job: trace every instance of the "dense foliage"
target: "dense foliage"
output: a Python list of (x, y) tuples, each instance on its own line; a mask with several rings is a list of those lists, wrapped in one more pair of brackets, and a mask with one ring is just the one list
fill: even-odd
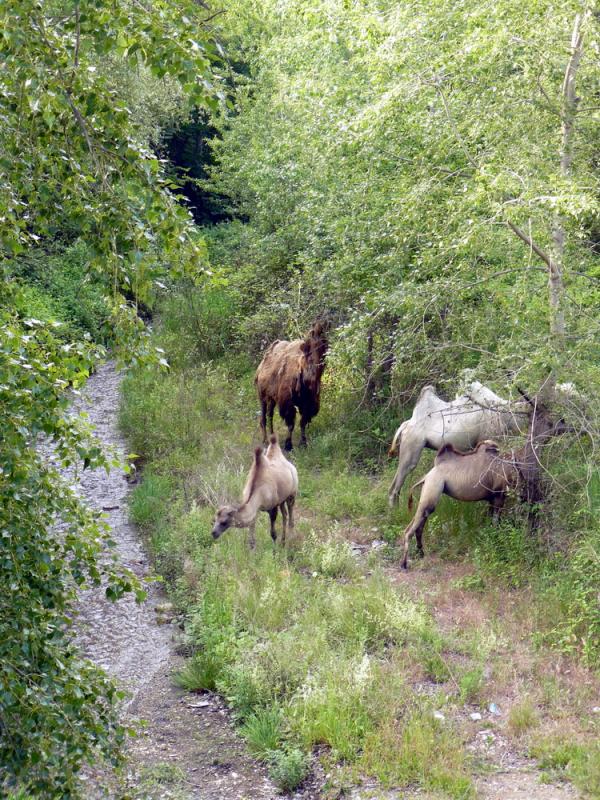
[[(593, 665), (600, 651), (597, 593), (600, 406), (599, 329), (598, 14), (588, 0), (499, 0), (497, 4), (372, 0), (236, 0), (216, 15), (202, 3), (8, 0), (1, 7), (0, 152), (0, 579), (9, 590), (0, 600), (0, 791), (16, 785), (46, 798), (76, 795), (78, 769), (99, 754), (115, 759), (124, 733), (115, 717), (116, 690), (95, 668), (80, 660), (69, 642), (69, 609), (76, 586), (105, 579), (112, 597), (137, 586), (130, 576), (96, 562), (107, 532), (78, 502), (39, 450), (42, 440), (55, 451), (56, 464), (108, 465), (81, 421), (68, 419), (66, 389), (82, 385), (104, 343), (140, 362), (164, 360), (147, 336), (139, 313), (164, 289), (160, 338), (174, 372), (137, 372), (124, 415), (137, 450), (156, 464), (139, 493), (136, 518), (150, 530), (159, 565), (192, 614), (191, 638), (198, 651), (189, 680), (221, 689), (244, 720), (246, 736), (283, 786), (291, 786), (306, 774), (305, 749), (325, 740), (338, 756), (391, 783), (415, 781), (458, 797), (472, 792), (460, 748), (397, 685), (387, 708), (387, 646), (405, 643), (389, 618), (389, 585), (372, 583), (363, 597), (348, 549), (327, 528), (292, 556), (294, 571), (262, 552), (255, 564), (233, 545), (212, 562), (203, 533), (221, 481), (238, 486), (241, 451), (225, 437), (234, 429), (249, 447), (250, 371), (264, 345), (281, 335), (297, 335), (322, 313), (332, 324), (317, 450), (305, 457), (306, 472), (328, 469), (325, 489), (305, 481), (315, 511), (376, 518), (394, 539), (399, 522), (386, 517), (381, 480), (383, 453), (403, 407), (426, 382), (452, 393), (470, 370), (504, 394), (565, 380), (573, 385), (559, 410), (585, 437), (563, 437), (544, 458), (553, 487), (538, 541), (527, 539), (518, 522), (482, 538), (477, 515), (449, 516), (477, 567), (473, 585), (493, 579), (512, 587), (532, 581), (538, 638)], [(317, 620), (334, 674), (361, 675), (365, 657), (376, 675), (374, 693), (355, 685), (354, 704), (339, 715), (337, 690), (311, 660), (311, 636)], [(446, 645), (431, 622), (408, 602), (403, 608), (418, 621), (409, 660), (442, 680)], [(273, 612), (268, 594), (256, 595), (264, 578), (277, 601), (288, 598), (291, 626)], [(324, 625), (330, 604), (339, 604), (341, 632)], [(466, 670), (465, 697), (480, 678), (480, 664)], [(388, 760), (391, 746), (404, 748), (403, 773)], [(281, 669), (278, 687), (268, 685), (269, 658)], [(302, 664), (285, 659), (305, 641)], [(191, 212), (204, 224), (211, 259)], [(340, 577), (354, 582), (347, 590), (327, 582)], [(223, 386), (233, 394), (230, 405), (218, 403)], [(366, 622), (354, 628), (348, 609)]]
[[(311, 2), (241, 4), (230, 34), (233, 47), (250, 63), (250, 76), (239, 74), (234, 110), (220, 117), (212, 185), (230, 200), (230, 209), (248, 224), (228, 223), (214, 231), (213, 261), (224, 266), (243, 298), (239, 337), (259, 348), (261, 339), (304, 326), (313, 314), (327, 310), (343, 327), (336, 350), (342, 364), (377, 364), (385, 385), (391, 376), (395, 394), (432, 379), (454, 382), (461, 367), (475, 367), (494, 376), (518, 372), (522, 381), (539, 381), (550, 365), (566, 380), (582, 380), (595, 395), (597, 350), (598, 267), (594, 257), (598, 230), (597, 21), (584, 2), (503, 2), (490, 9), (474, 2), (428, 4), (318, 0)], [(507, 225), (516, 224), (545, 252), (552, 253), (557, 214), (568, 232), (564, 263), (566, 293), (563, 299), (569, 346), (558, 354), (548, 339), (550, 317), (546, 264)], [(577, 77), (578, 111), (574, 124), (571, 174), (561, 175), (561, 88), (570, 53), (568, 45), (577, 12), (584, 15), (585, 45)], [(365, 347), (370, 332), (372, 353)]]
[(0, 698), (0, 794), (16, 784), (37, 797), (69, 797), (77, 795), (77, 774), (83, 764), (103, 756), (115, 760), (124, 732), (116, 720), (117, 690), (101, 671), (81, 659), (70, 642), (71, 605), (77, 586), (104, 581), (110, 598), (139, 587), (134, 578), (97, 555), (111, 543), (100, 521), (84, 509), (60, 476), (59, 469), (78, 463), (84, 468), (111, 466), (81, 420), (68, 416), (68, 388), (80, 388), (102, 351), (91, 342), (112, 342), (135, 358), (150, 355), (137, 312), (138, 303), (151, 301), (154, 279), (168, 267), (195, 275), (204, 268), (203, 247), (190, 216), (171, 191), (173, 184), (151, 147), (163, 125), (191, 107), (212, 102), (216, 91), (213, 80), (214, 44), (204, 21), (209, 13), (192, 2), (139, 4), (99, 0), (71, 3), (34, 1), (3, 3), (0, 13), (2, 32), (2, 65), (0, 72), (0, 456)]

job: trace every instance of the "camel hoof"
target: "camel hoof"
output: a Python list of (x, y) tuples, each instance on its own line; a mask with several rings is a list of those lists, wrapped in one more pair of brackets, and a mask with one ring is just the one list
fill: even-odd
[(403, 561), (401, 564), (402, 569), (407, 570), (408, 570), (408, 565), (406, 561)]

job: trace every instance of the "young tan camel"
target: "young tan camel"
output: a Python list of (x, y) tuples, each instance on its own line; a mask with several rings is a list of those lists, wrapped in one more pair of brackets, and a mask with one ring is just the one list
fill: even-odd
[(286, 459), (278, 443), (277, 435), (272, 433), (266, 453), (259, 446), (255, 450), (253, 463), (244, 488), (241, 504), (233, 506), (224, 506), (218, 509), (212, 531), (213, 538), (217, 539), (230, 527), (249, 529), (249, 546), (255, 549), (255, 523), (259, 511), (265, 511), (269, 514), (271, 526), (271, 536), (275, 544), (277, 537), (275, 526), (278, 508), (281, 512), (283, 523), (281, 544), (285, 546), (286, 530), (294, 531), (293, 509), (298, 488), (298, 478), (295, 466)]

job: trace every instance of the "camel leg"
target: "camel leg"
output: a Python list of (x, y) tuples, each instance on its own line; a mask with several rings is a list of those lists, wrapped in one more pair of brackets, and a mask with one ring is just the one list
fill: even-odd
[[(268, 512), (270, 519), (270, 529), (271, 537), (274, 544), (277, 539), (277, 534), (275, 526), (277, 515), (277, 506), (273, 507), (275, 508), (269, 510)], [(284, 532), (285, 530), (285, 522), (284, 524)]]
[(419, 439), (409, 438), (404, 434), (399, 445), (398, 467), (396, 473), (389, 490), (389, 504), (392, 508), (397, 501), (398, 496), (407, 476), (416, 466), (423, 450), (425, 446), (425, 442)]
[(261, 413), (260, 426), (262, 434), (263, 443), (266, 444), (267, 440), (267, 401), (262, 399), (261, 400)]
[(293, 512), (295, 501), (295, 495), (292, 495), (286, 499), (288, 514), (288, 527), (291, 533), (294, 529), (294, 525)]
[(249, 546), (251, 550), (254, 550), (256, 546), (255, 527), (255, 521), (248, 527), (249, 534), (248, 538), (249, 542)]
[(423, 539), (423, 529), (425, 522), (423, 522), (423, 526), (416, 529), (415, 532), (417, 547), (418, 556), (421, 558), (424, 558)]
[(281, 545), (285, 547), (286, 531), (288, 519), (288, 514), (285, 501), (280, 504), (279, 508), (281, 513), (282, 519), (282, 532)]
[(300, 425), (301, 433), (299, 445), (302, 446), (306, 446), (307, 444), (306, 432), (306, 428), (310, 421), (310, 419), (305, 417), (301, 414)]
[(505, 494), (500, 494), (494, 496), (490, 501), (489, 506), (490, 514), (492, 518), (492, 521), (495, 525), (498, 521), (505, 501)]
[(413, 519), (405, 530), (404, 547), (404, 552), (401, 564), (402, 568), (408, 569), (408, 555), (410, 539), (414, 535), (416, 536), (418, 549), (421, 556), (423, 555), (422, 537), (424, 528), (428, 517), (432, 514), (436, 507), (443, 492), (444, 486), (444, 482), (430, 483), (425, 482), (422, 489), (420, 501), (417, 510)]
[(296, 414), (296, 409), (293, 405), (285, 409), (285, 413), (284, 420), (287, 426), (288, 430), (288, 435), (285, 441), (284, 446), (285, 451), (291, 451), (293, 447), (292, 436), (295, 424)]
[[(274, 400), (268, 400), (267, 413), (269, 420), (270, 433), (272, 434), (274, 433), (273, 424), (273, 417), (276, 404)], [(266, 430), (265, 432), (265, 444), (266, 442)]]

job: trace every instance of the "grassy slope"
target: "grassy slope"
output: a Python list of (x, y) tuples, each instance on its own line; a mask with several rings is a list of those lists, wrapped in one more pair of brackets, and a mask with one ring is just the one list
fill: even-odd
[[(600, 750), (591, 744), (600, 715), (592, 713), (598, 686), (590, 672), (531, 644), (545, 624), (526, 580), (535, 555), (515, 528), (489, 529), (482, 508), (444, 501), (425, 534), (426, 559), (405, 575), (397, 569), (398, 555), (393, 542), (407, 520), (407, 511), (388, 512), (385, 492), (395, 466), (389, 464), (375, 477), (350, 467), (347, 457), (349, 431), (340, 428), (333, 405), (326, 404), (312, 428), (310, 448), (294, 454), (300, 477), (296, 532), (285, 551), (272, 548), (265, 514), (259, 523), (257, 553), (249, 553), (243, 531), (229, 531), (216, 545), (209, 534), (216, 504), (239, 497), (259, 430), (251, 374), (212, 362), (197, 367), (176, 359), (171, 373), (140, 372), (126, 382), (122, 418), (134, 450), (148, 460), (144, 477), (133, 496), (132, 517), (148, 534), (157, 563), (186, 619), (193, 655), (181, 679), (188, 689), (215, 689), (227, 698), (254, 753), (269, 762), (275, 779), (286, 789), (303, 779), (307, 753), (318, 752), (336, 787), (368, 775), (392, 786), (420, 785), (438, 795), (465, 799), (474, 793), (472, 774), (491, 765), (468, 756), (465, 747), (478, 731), (468, 714), (480, 709), (487, 724), (520, 753), (535, 753), (550, 776), (567, 776), (593, 796), (600, 796)], [(389, 544), (356, 556), (348, 542), (366, 544), (380, 538)], [(500, 706), (503, 715), (493, 718), (486, 710), (491, 701)]]

